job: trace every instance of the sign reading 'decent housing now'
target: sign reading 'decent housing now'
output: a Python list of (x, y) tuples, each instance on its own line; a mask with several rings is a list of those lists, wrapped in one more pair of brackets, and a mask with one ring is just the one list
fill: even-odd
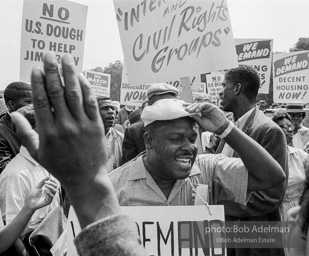
[(286, 103), (292, 101), (301, 101), (305, 103), (309, 103), (309, 95), (308, 91), (309, 87), (309, 51), (300, 51), (302, 52), (297, 52), (274, 54), (274, 59), (273, 66), (274, 64), (273, 75), (273, 88), (274, 102), (281, 103)]
[(269, 94), (269, 89), (271, 72), (272, 56), (272, 39), (236, 39), (235, 41), (236, 45), (236, 49), (238, 58), (238, 63), (240, 64), (249, 65), (253, 67), (259, 74), (261, 83), (259, 93)]
[(29, 81), (32, 68), (36, 66), (43, 66), (42, 64), (44, 53), (51, 51), (56, 53), (57, 59), (59, 64), (62, 56), (67, 53), (72, 55), (75, 64), (78, 72), (82, 72), (85, 35), (85, 30), (88, 6), (83, 5), (67, 1), (61, 1), (49, 0), (47, 1), (24, 1), (23, 12), (21, 35), (20, 71), (20, 79), (23, 81)]
[(114, 5), (124, 53), (130, 84), (134, 85), (147, 84), (157, 82), (176, 81), (183, 77), (190, 77), (191, 80), (198, 74), (214, 71), (222, 70), (237, 66), (237, 58), (229, 14), (226, 0), (216, 0), (210, 1), (194, 0), (178, 1), (180, 0), (158, 1), (132, 0), (128, 1), (118, 0), (114, 0)]

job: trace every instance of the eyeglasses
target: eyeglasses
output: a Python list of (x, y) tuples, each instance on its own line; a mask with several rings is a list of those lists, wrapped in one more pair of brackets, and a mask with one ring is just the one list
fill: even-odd
[(288, 114), (292, 117), (302, 117), (303, 115), (303, 113), (290, 113)]
[(289, 129), (290, 129), (294, 130), (294, 126), (291, 124), (283, 124), (278, 126), (280, 127), (288, 130)]

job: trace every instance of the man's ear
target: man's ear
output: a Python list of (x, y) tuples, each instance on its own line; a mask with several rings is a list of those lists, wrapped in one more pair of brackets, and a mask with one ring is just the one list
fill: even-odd
[(242, 87), (241, 83), (236, 83), (234, 86), (234, 93), (235, 95), (239, 95), (242, 89)]
[(13, 100), (9, 100), (7, 103), (7, 107), (10, 113), (11, 112), (12, 112), (16, 110), (15, 103)]
[(153, 148), (153, 138), (150, 132), (148, 131), (146, 131), (143, 136), (146, 149), (150, 149)]

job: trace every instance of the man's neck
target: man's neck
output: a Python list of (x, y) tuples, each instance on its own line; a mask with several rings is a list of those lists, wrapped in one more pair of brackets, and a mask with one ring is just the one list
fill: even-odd
[(167, 198), (168, 198), (174, 185), (176, 181), (177, 180), (167, 180), (163, 179), (157, 175), (156, 170), (157, 170), (161, 167), (158, 166), (154, 163), (149, 162), (149, 159), (147, 159), (147, 154), (143, 159), (145, 167), (148, 172), (152, 177), (155, 182), (165, 196)]
[(235, 120), (236, 121), (250, 110), (256, 106), (256, 104), (254, 103), (246, 102), (244, 103), (238, 103), (234, 110), (233, 111), (234, 116)]

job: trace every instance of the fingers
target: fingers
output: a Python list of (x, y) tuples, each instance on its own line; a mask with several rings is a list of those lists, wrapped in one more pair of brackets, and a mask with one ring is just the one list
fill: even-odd
[(98, 105), (94, 92), (90, 86), (88, 81), (82, 74), (78, 74), (80, 75), (78, 76), (82, 91), (83, 96), (84, 110), (89, 119), (95, 121), (101, 120), (101, 118), (99, 112)]
[(200, 126), (202, 126), (202, 121), (201, 117), (197, 115), (192, 115), (194, 116), (189, 116)]
[(44, 189), (45, 187), (44, 191), (45, 193), (49, 192), (48, 193), (52, 195), (52, 196), (56, 194), (57, 190), (58, 189), (53, 186), (46, 183), (45, 184)]
[(23, 145), (27, 148), (32, 157), (37, 160), (37, 154), (39, 146), (39, 137), (36, 131), (34, 131), (27, 119), (21, 114), (17, 112), (14, 112), (10, 114), (15, 124), (17, 136), (21, 141)]
[(46, 177), (48, 178), (45, 178), (39, 182), (39, 184), (35, 187), (38, 189), (42, 189), (43, 186), (45, 182), (46, 181), (50, 178)]
[(54, 180), (50, 179), (46, 181), (45, 180), (45, 184), (53, 187), (53, 188), (57, 190), (58, 186), (58, 185)]
[(45, 202), (48, 204), (51, 202), (55, 194), (56, 193), (51, 192), (49, 189), (45, 189), (44, 192), (48, 197)]
[(69, 55), (65, 55), (62, 59), (62, 64), (64, 81), (65, 83), (65, 96), (68, 107), (71, 113), (75, 118), (79, 119), (84, 116), (83, 115), (83, 97), (81, 89), (79, 84), (79, 80), (77, 75), (75, 71), (74, 63), (72, 57)]
[(44, 67), (46, 87), (46, 91), (51, 105), (54, 110), (55, 115), (55, 119), (62, 120), (70, 117), (70, 113), (67, 106), (64, 94), (64, 88), (63, 88), (58, 69), (58, 65), (56, 57), (54, 53), (48, 52), (44, 57)]
[(31, 79), (32, 93), (34, 109), (35, 109), (36, 123), (38, 129), (42, 129), (44, 131), (48, 128), (52, 126), (54, 121), (53, 115), (48, 97), (46, 93), (44, 74), (40, 68), (35, 68), (32, 70)]

